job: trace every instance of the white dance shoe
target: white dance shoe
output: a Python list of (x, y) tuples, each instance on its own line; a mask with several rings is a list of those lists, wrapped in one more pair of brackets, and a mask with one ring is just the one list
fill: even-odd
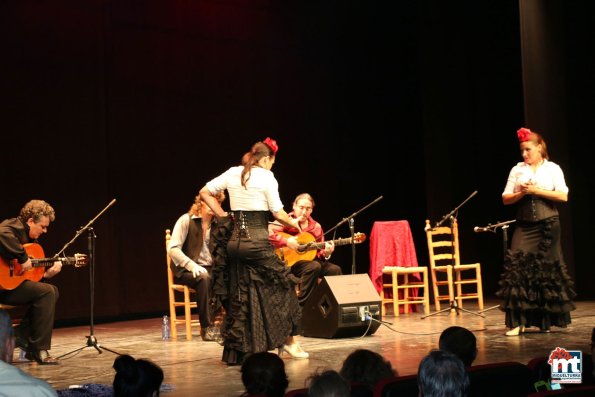
[(309, 354), (303, 350), (299, 343), (294, 343), (290, 345), (285, 344), (277, 350), (280, 357), (284, 353), (285, 353), (289, 354), (292, 358), (303, 359), (308, 358)]
[(525, 327), (523, 326), (519, 326), (515, 328), (507, 332), (506, 331), (506, 336), (517, 336), (520, 334), (525, 332)]

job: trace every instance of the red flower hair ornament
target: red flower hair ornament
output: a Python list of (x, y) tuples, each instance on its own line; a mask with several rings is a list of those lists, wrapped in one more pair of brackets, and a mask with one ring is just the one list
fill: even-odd
[(533, 132), (529, 129), (525, 128), (521, 128), (517, 131), (517, 135), (520, 143), (527, 141), (528, 141), (531, 139)]
[(273, 152), (275, 156), (278, 150), (278, 146), (275, 140), (270, 138), (271, 137), (268, 137), (262, 142), (265, 143)]

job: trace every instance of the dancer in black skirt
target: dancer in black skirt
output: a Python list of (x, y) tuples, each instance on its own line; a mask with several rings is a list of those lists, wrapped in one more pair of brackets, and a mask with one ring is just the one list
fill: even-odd
[[(207, 183), (200, 191), (200, 196), (218, 217), (228, 217), (226, 222), (218, 222), (217, 230), (211, 232), (216, 241), (213, 272), (214, 277), (213, 294), (225, 309), (226, 314), (221, 333), (225, 340), (222, 360), (230, 365), (240, 364), (248, 354), (278, 349), (280, 354), (286, 353), (295, 358), (309, 358), (294, 338), (298, 333), (302, 315), (295, 290), (295, 277), (291, 276), (283, 261), (277, 256), (268, 237), (268, 225), (271, 214), (281, 224), (300, 229), (299, 220), (289, 217), (284, 210), (278, 191), (278, 183), (271, 171), (278, 147), (274, 140), (268, 138), (262, 142), (258, 142), (242, 157), (242, 165), (233, 167)], [(227, 214), (216, 199), (217, 193), (227, 189), (232, 213)]]
[(500, 308), (505, 312), (505, 324), (510, 330), (505, 335), (516, 336), (524, 332), (527, 327), (537, 327), (543, 332), (549, 332), (551, 326), (565, 327), (571, 322), (570, 313), (575, 307), (572, 301), (576, 294), (573, 289), (573, 283), (568, 274), (562, 253), (560, 240), (561, 232), (558, 212), (556, 202), (566, 202), (568, 198), (568, 191), (563, 172), (559, 166), (549, 160), (546, 144), (541, 135), (525, 128), (517, 130), (523, 160), (511, 169), (502, 197), (505, 205), (517, 204), (517, 211), (515, 229), (512, 237), (510, 249), (504, 259), (504, 269), (500, 282), (500, 289), (496, 294), (504, 300)]

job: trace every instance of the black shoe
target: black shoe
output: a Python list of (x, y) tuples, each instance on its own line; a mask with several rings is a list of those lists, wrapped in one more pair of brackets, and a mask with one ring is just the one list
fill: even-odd
[(49, 355), (49, 353), (45, 350), (38, 351), (26, 351), (25, 358), (31, 361), (35, 361), (41, 365), (55, 365), (59, 364), (59, 360)]
[(17, 347), (24, 351), (27, 351), (28, 349), (28, 341), (23, 338), (16, 336), (15, 339), (15, 343)]

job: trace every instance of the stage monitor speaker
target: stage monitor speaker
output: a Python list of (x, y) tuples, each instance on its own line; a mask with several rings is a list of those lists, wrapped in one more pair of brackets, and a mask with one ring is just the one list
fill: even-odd
[(351, 275), (325, 276), (314, 290), (302, 308), (302, 327), (303, 335), (307, 337), (330, 338), (352, 337), (356, 336), (373, 335), (381, 324), (368, 318), (371, 317), (381, 321), (382, 311), (381, 299), (367, 274), (355, 274)]

